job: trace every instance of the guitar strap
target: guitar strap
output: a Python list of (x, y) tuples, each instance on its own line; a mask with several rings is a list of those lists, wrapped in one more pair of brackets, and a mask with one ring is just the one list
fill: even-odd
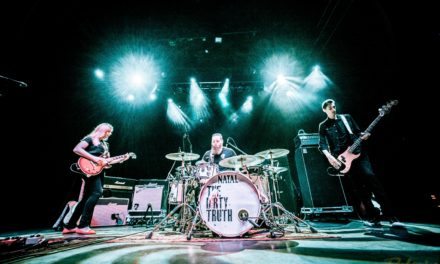
[(346, 128), (350, 134), (354, 134), (353, 133), (351, 129), (345, 116), (346, 115), (340, 115), (341, 118)]

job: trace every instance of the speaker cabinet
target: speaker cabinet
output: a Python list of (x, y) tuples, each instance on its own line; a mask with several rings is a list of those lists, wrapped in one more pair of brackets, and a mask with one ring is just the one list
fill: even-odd
[(102, 226), (107, 226), (126, 225), (126, 218), (128, 215), (128, 211), (129, 199), (125, 198), (100, 198), (94, 210), (91, 223), (91, 227)]
[(306, 147), (298, 147), (295, 151), (295, 163), (301, 192), (303, 207), (310, 208), (329, 207), (348, 206), (348, 205), (344, 197), (344, 191), (341, 177), (327, 175), (327, 169), (329, 165), (324, 155), (320, 153), (318, 146), (308, 146)]
[(169, 189), (167, 180), (157, 179), (141, 179), (135, 187), (133, 195), (133, 200), (130, 212), (137, 211), (145, 212), (145, 211), (150, 203), (153, 212), (166, 212), (167, 210), (168, 195)]
[(161, 207), (164, 185), (136, 185), (134, 190), (131, 211), (139, 211), (144, 212), (148, 209), (149, 205), (153, 211), (161, 211)]
[(103, 191), (103, 197), (108, 198), (127, 198), (129, 201), (129, 206), (131, 206), (131, 201), (133, 194), (134, 186), (136, 185), (137, 181), (136, 179), (125, 178), (121, 177), (109, 176), (105, 176), (104, 178)]

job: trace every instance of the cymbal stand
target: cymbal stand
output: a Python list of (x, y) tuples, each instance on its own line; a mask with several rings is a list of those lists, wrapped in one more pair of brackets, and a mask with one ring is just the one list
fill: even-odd
[[(276, 188), (276, 192), (275, 199), (277, 203), (279, 198), (280, 199), (281, 199), (279, 189), (279, 183), (278, 181), (280, 172), (277, 172), (275, 169), (274, 172), (273, 170), (274, 174), (273, 180), (274, 188), (275, 190)], [(279, 163), (277, 159), (276, 162), (276, 167), (275, 167), (276, 169), (279, 165)]]
[(282, 211), (289, 220), (294, 224), (295, 232), (300, 233), (302, 232), (301, 227), (305, 227), (309, 228), (312, 233), (317, 233), (318, 231), (316, 229), (293, 213), (284, 208), (282, 204), (278, 202), (274, 203), (263, 205), (262, 203), (262, 208), (261, 213), (263, 220), (270, 229), (270, 235), (273, 239), (277, 236), (277, 232), (281, 233), (281, 236), (283, 236), (285, 232), (285, 228), (274, 220), (270, 218), (267, 213), (274, 207)]
[[(151, 239), (154, 232), (161, 228), (162, 225), (174, 215), (177, 211), (177, 210), (181, 209), (182, 206), (184, 206), (184, 212), (186, 207), (186, 209), (188, 209), (195, 214), (197, 213), (192, 206), (186, 203), (182, 203), (177, 206), (160, 222), (149, 232), (147, 233), (145, 238), (147, 239)], [(182, 217), (183, 219), (183, 216)]]
[[(279, 188), (278, 187), (278, 175), (275, 171), (271, 171), (269, 168), (269, 177), (271, 178), (272, 184), (274, 191), (273, 190), (275, 201), (275, 203), (278, 203)], [(274, 166), (274, 162), (273, 157), (271, 152), (270, 155), (270, 168), (273, 168)], [(279, 208), (277, 208), (277, 214), (279, 217), (280, 213)], [(269, 191), (268, 191), (270, 194), (270, 183), (269, 186)], [(270, 203), (272, 203), (272, 201), (270, 198)], [(270, 196), (271, 198), (271, 193)]]
[(188, 241), (191, 240), (193, 234), (193, 230), (196, 224), (199, 217), (201, 218), (200, 212), (199, 209), (199, 205), (198, 207), (197, 205), (196, 210), (193, 220), (190, 225), (189, 228), (187, 235), (187, 239)]
[(186, 195), (187, 189), (187, 180), (189, 179), (185, 179), (185, 173), (184, 175), (185, 170), (184, 165), (184, 160), (182, 157), (181, 178), (183, 182), (183, 191), (182, 196), (183, 200), (182, 203), (177, 206), (163, 219), (149, 232), (147, 233), (145, 238), (147, 239), (151, 239), (154, 232), (161, 228), (164, 223), (168, 220), (172, 218), (173, 215), (180, 209), (181, 213), (180, 214), (180, 218), (179, 222), (180, 226), (180, 232), (184, 231), (187, 220), (187, 216), (189, 213), (193, 213), (194, 215), (197, 213), (195, 209), (189, 204), (188, 204)]
[[(295, 228), (295, 232), (299, 233), (301, 232), (300, 225), (306, 226), (313, 233), (319, 232), (309, 224), (297, 216), (293, 213), (284, 208), (284, 206), (279, 202), (277, 198), (278, 193), (277, 182), (279, 180), (274, 178), (279, 176), (277, 172), (269, 170), (271, 174), (272, 181), (275, 194), (275, 203), (272, 203), (270, 198), (269, 200), (269, 204), (262, 204), (262, 208), (261, 213), (266, 224), (271, 228), (270, 232), (272, 238), (276, 237), (276, 232), (281, 232), (284, 236), (284, 228), (280, 224), (276, 222), (275, 217), (273, 217), (272, 210), (274, 206), (277, 210), (277, 215), (280, 216), (280, 210), (282, 211), (287, 219), (291, 220)], [(273, 157), (271, 152), (270, 155), (270, 160), (271, 168), (273, 168), (274, 162)], [(272, 219), (270, 219), (266, 213), (271, 212)]]

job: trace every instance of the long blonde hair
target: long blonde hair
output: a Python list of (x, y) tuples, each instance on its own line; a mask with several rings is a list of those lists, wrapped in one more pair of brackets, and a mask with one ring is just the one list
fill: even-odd
[(93, 129), (94, 130), (87, 135), (92, 137), (101, 132), (101, 133), (105, 131), (106, 130), (111, 129), (109, 130), (113, 131), (113, 126), (111, 124), (107, 123), (102, 123), (98, 125)]
[[(93, 138), (97, 135), (101, 133), (103, 135), (104, 135), (106, 130), (111, 129), (109, 130), (113, 131), (113, 127), (111, 124), (107, 123), (102, 123), (98, 125), (85, 137), (89, 137), (88, 136)], [(107, 138), (103, 140), (100, 139), (101, 143), (102, 142), (104, 149), (104, 155), (109, 155), (109, 145), (107, 141)]]

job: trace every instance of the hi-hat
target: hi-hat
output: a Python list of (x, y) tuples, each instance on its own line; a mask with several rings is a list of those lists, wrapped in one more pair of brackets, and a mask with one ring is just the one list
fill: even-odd
[(235, 156), (221, 160), (219, 163), (220, 166), (228, 168), (234, 168), (234, 169), (243, 167), (244, 166), (254, 166), (259, 164), (263, 162), (264, 160), (265, 159), (261, 156), (253, 155), (238, 155), (240, 156)]
[(267, 169), (275, 173), (276, 174), (283, 172), (288, 171), (288, 168), (286, 167), (280, 167), (268, 166)]
[(272, 159), (284, 156), (288, 154), (289, 154), (289, 150), (285, 149), (270, 149), (268, 150), (262, 151), (255, 154), (257, 156), (261, 156), (265, 158), (266, 159)]
[(197, 160), (200, 156), (199, 154), (183, 152), (179, 152), (177, 153), (171, 153), (166, 155), (165, 157), (168, 159), (178, 161), (188, 161)]
[(175, 168), (176, 171), (189, 170), (190, 170), (194, 167), (191, 165), (186, 165), (182, 166), (179, 166)]

